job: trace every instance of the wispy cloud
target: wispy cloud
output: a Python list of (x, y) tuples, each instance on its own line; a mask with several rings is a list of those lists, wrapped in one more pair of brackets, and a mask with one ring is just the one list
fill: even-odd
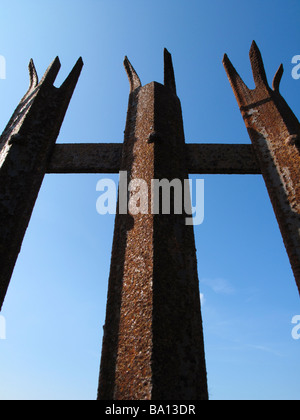
[(222, 278), (210, 279), (204, 278), (200, 280), (200, 283), (207, 286), (211, 288), (215, 293), (220, 294), (230, 295), (235, 294), (236, 290), (228, 280)]
[(248, 347), (256, 350), (272, 354), (278, 356), (282, 357), (282, 354), (275, 350), (269, 347), (261, 345), (248, 345)]

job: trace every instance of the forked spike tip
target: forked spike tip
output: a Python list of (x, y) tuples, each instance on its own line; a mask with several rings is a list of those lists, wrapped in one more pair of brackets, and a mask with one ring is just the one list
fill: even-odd
[(256, 86), (257, 87), (263, 85), (268, 88), (268, 83), (265, 69), (262, 57), (262, 55), (255, 41), (253, 41), (250, 50), (250, 60), (252, 68), (253, 75)]
[(56, 78), (61, 67), (61, 64), (58, 56), (57, 56), (50, 65), (46, 71), (41, 81), (41, 84), (51, 84), (53, 85)]
[(130, 92), (132, 92), (136, 89), (140, 87), (141, 87), (141, 83), (140, 79), (132, 65), (129, 60), (127, 56), (125, 56), (124, 62), (124, 66), (129, 80), (130, 86)]
[(176, 86), (174, 69), (173, 65), (172, 56), (169, 51), (165, 48), (164, 49), (164, 85), (168, 87), (173, 90), (173, 91), (176, 95)]
[(39, 82), (38, 77), (38, 76), (34, 63), (33, 59), (31, 59), (28, 66), (29, 70), (30, 84), (29, 90), (33, 89), (37, 87)]
[(280, 86), (281, 81), (284, 73), (284, 69), (283, 64), (281, 64), (274, 77), (272, 86), (274, 91), (277, 92), (279, 92)]
[(223, 58), (223, 64), (229, 80), (235, 95), (241, 107), (243, 105), (245, 98), (245, 97), (249, 95), (250, 91), (246, 84), (245, 84), (233, 65), (227, 54), (225, 54)]
[(77, 61), (75, 65), (67, 78), (60, 88), (61, 90), (66, 89), (68, 89), (72, 91), (74, 90), (82, 70), (84, 63), (82, 57), (80, 57)]

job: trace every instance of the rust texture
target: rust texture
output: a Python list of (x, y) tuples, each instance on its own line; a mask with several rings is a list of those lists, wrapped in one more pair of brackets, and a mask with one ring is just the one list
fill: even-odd
[(250, 58), (256, 87), (253, 91), (247, 87), (226, 55), (223, 62), (229, 79), (237, 100), (258, 160), (274, 209), (295, 277), (298, 288), (300, 293), (300, 165), (300, 123), (280, 93), (279, 89), (284, 67), (280, 66), (274, 78), (272, 88), (269, 86), (261, 54), (255, 42), (253, 42), (250, 52)]
[(97, 144), (93, 143), (79, 143), (71, 144), (59, 144), (55, 145), (52, 155), (47, 168), (47, 173), (65, 174), (68, 173), (106, 173), (108, 174), (119, 173), (121, 165), (123, 143), (101, 143)]
[(51, 154), (67, 109), (82, 68), (83, 63), (80, 58), (61, 88), (55, 88), (53, 84), (60, 69), (60, 63), (57, 57), (48, 69), (40, 83), (32, 59), (29, 65), (30, 81), (29, 89), (21, 101), (0, 138), (0, 272), (0, 308), (2, 306), (14, 267), (32, 212)]
[[(81, 143), (69, 144), (56, 144), (47, 169), (47, 173), (110, 173), (119, 173), (121, 167), (123, 143)], [(186, 144), (187, 168), (189, 174), (262, 174), (251, 144)]]
[[(197, 266), (193, 227), (184, 225), (186, 215), (144, 214), (122, 214), (119, 210), (116, 217), (109, 285), (106, 320), (104, 330), (98, 397), (105, 400), (165, 400), (204, 400), (208, 399), (207, 382)], [(154, 82), (142, 87), (139, 78), (126, 57), (125, 64), (131, 87), (121, 166), (121, 171), (128, 171), (128, 182), (139, 177), (146, 181), (150, 192), (152, 179), (188, 179), (185, 152), (185, 145), (180, 101), (176, 95), (173, 67), (170, 54), (165, 50), (165, 85)]]
[(228, 174), (226, 175), (238, 174), (242, 175), (247, 174), (262, 174), (253, 149), (252, 145), (244, 144), (187, 144), (186, 147), (188, 170), (189, 174)]

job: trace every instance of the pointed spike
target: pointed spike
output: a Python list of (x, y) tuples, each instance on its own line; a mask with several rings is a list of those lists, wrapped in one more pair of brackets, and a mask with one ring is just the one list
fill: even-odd
[(34, 89), (38, 86), (39, 81), (38, 76), (34, 63), (33, 59), (31, 59), (29, 63), (29, 68), (30, 84), (29, 91), (33, 90)]
[(169, 88), (173, 90), (176, 95), (176, 86), (174, 70), (172, 59), (172, 56), (166, 48), (164, 50), (164, 85)]
[(130, 92), (132, 92), (136, 89), (140, 87), (141, 87), (141, 83), (140, 79), (135, 70), (131, 64), (127, 56), (126, 56), (124, 60), (124, 65), (130, 84)]
[(274, 91), (279, 93), (280, 85), (284, 71), (284, 69), (283, 64), (281, 64), (274, 77), (272, 86)]
[(41, 84), (48, 84), (53, 85), (56, 78), (61, 67), (60, 59), (57, 57), (55, 59), (50, 65), (46, 71), (41, 81)]
[(229, 80), (235, 95), (237, 99), (240, 106), (244, 105), (246, 101), (246, 97), (250, 95), (250, 90), (243, 81), (241, 77), (239, 75), (232, 63), (228, 57), (225, 53), (223, 60), (223, 64), (227, 74)]
[(254, 79), (256, 86), (263, 85), (268, 88), (269, 87), (266, 74), (264, 65), (261, 53), (255, 41), (253, 41), (250, 51), (250, 58), (253, 74)]
[(63, 84), (61, 85), (60, 90), (69, 90), (72, 92), (73, 92), (80, 76), (84, 63), (82, 57), (80, 57), (73, 68), (69, 75)]

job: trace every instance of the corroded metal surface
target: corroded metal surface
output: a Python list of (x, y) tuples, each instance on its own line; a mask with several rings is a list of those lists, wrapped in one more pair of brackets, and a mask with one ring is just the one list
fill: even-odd
[(30, 87), (17, 108), (3, 133), (0, 139), (0, 269), (0, 307), (2, 306), (16, 260), (20, 250), (22, 242), (51, 154), (67, 109), (82, 68), (83, 63), (80, 58), (69, 76), (60, 88), (55, 88), (53, 84), (60, 68), (60, 63), (57, 57), (48, 69), (40, 83), (32, 60), (29, 65), (30, 77)]
[(299, 152), (300, 142), (300, 125), (298, 120), (279, 92), (280, 83), (283, 73), (283, 65), (280, 66), (273, 80), (273, 89), (269, 87), (261, 54), (254, 41), (250, 51), (250, 57), (256, 88), (252, 91), (246, 86), (226, 55), (224, 59), (224, 65), (237, 100), (257, 157), (274, 209), (293, 270), (299, 291), (300, 293), (300, 156)]
[(71, 173), (106, 173), (108, 174), (119, 173), (121, 164), (123, 144), (119, 143), (109, 143), (111, 144), (101, 143), (97, 144), (91, 143), (84, 143), (80, 144), (59, 144), (55, 145), (52, 156), (47, 168), (47, 173), (54, 173), (58, 174)]
[[(193, 174), (262, 174), (253, 149), (251, 144), (186, 144), (187, 165), (188, 173)], [(110, 173), (119, 173), (121, 166), (123, 144), (119, 143), (102, 143), (98, 144), (92, 143), (86, 143), (80, 144), (59, 144), (55, 145), (53, 153), (47, 169), (47, 173)]]
[(187, 159), (188, 173), (193, 174), (262, 174), (255, 155), (253, 149), (252, 145), (244, 144), (186, 144), (187, 154)]
[[(98, 398), (123, 400), (180, 399), (208, 399), (198, 276), (193, 227), (185, 225), (185, 215), (140, 214), (132, 215), (119, 213), (116, 217), (109, 286), (106, 321), (104, 331)], [(142, 87), (136, 74), (126, 58), (125, 65), (131, 85), (121, 169), (128, 172), (128, 182), (137, 178), (145, 180), (150, 191), (151, 179), (186, 179), (188, 175), (186, 167), (184, 135), (180, 102), (174, 91), (174, 79), (166, 80), (173, 73), (171, 57), (165, 52), (166, 77), (164, 85), (154, 82)]]

